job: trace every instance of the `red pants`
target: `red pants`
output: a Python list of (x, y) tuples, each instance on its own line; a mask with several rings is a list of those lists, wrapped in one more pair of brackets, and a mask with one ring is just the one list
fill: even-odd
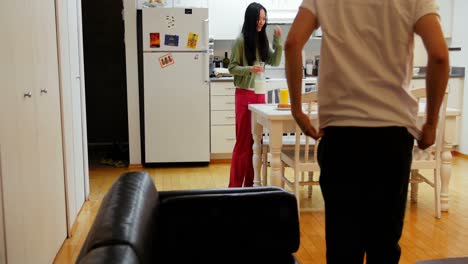
[(229, 187), (252, 187), (254, 175), (252, 159), (253, 155), (253, 139), (251, 129), (251, 113), (248, 109), (248, 104), (256, 104), (265, 103), (265, 94), (255, 94), (255, 92), (251, 90), (237, 88), (235, 92), (235, 103), (236, 125), (236, 141), (233, 152), (231, 164)]

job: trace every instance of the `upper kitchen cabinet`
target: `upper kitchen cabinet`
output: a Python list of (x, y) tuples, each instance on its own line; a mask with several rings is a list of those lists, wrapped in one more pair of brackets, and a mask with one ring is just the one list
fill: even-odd
[(266, 8), (268, 12), (275, 11), (295, 10), (297, 11), (299, 6), (302, 2), (302, 0), (262, 0), (258, 1), (255, 1), (261, 4)]
[(268, 15), (268, 24), (288, 24), (292, 23), (297, 13), (299, 7), (303, 0), (263, 0), (261, 1), (256, 1), (261, 4), (267, 9)]
[(452, 37), (453, 7), (453, 0), (436, 0), (437, 5), (438, 3), (442, 29), (444, 33), (445, 38), (450, 38)]
[(245, 10), (250, 1), (242, 0), (235, 1), (229, 0), (209, 0), (208, 4), (209, 10), (209, 35), (217, 40), (233, 40), (237, 38), (241, 31), (242, 26), (244, 18)]
[[(189, 7), (196, 8), (207, 8), (208, 6), (208, 0), (171, 0), (173, 1), (168, 1), (173, 3), (173, 7), (184, 7), (191, 8)], [(213, 1), (215, 0), (211, 0)]]

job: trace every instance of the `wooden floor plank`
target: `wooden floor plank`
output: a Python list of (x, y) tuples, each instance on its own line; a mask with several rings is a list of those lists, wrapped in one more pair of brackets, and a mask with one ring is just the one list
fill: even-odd
[[(401, 264), (412, 264), (420, 260), (468, 256), (468, 207), (468, 159), (456, 155), (453, 160), (452, 174), (450, 186), (450, 211), (442, 213), (442, 219), (435, 219), (434, 215), (433, 192), (429, 186), (421, 185), (417, 204), (408, 202), (404, 229), (400, 245), (402, 249)], [(131, 170), (124, 168), (103, 168), (90, 170), (90, 186), (91, 192), (80, 213), (77, 218), (72, 237), (66, 240), (56, 257), (55, 263), (74, 263), (99, 208), (102, 199), (112, 185), (122, 173)], [(222, 188), (228, 185), (230, 164), (222, 163), (215, 163), (208, 166), (194, 167), (164, 168), (145, 168), (132, 170), (148, 171), (159, 191), (178, 189)], [(326, 251), (325, 242), (323, 202), (319, 186), (314, 186), (312, 200), (308, 200), (305, 190), (301, 197), (301, 202), (307, 206), (311, 206), (315, 211), (301, 213), (300, 221), (301, 229), (301, 245), (296, 255), (301, 263), (326, 264), (325, 257)]]

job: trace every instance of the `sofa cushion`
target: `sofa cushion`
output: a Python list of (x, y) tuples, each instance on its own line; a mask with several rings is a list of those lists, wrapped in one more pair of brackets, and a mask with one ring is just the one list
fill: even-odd
[(154, 246), (153, 241), (155, 234), (155, 223), (157, 208), (159, 205), (158, 194), (154, 185), (148, 174), (143, 172), (130, 172), (122, 175), (113, 185), (103, 200), (100, 208), (78, 258), (79, 260), (92, 250), (101, 247), (109, 245), (125, 245), (129, 246), (134, 250), (137, 257), (141, 263), (148, 263), (153, 257), (153, 250)]
[(219, 257), (226, 261), (237, 257), (246, 258), (259, 256), (263, 259), (267, 256), (289, 257), (299, 248), (299, 225), (296, 199), (293, 195), (281, 189), (246, 188), (244, 192), (225, 190), (221, 192), (208, 191), (208, 193), (200, 194), (187, 193), (187, 195), (173, 196), (162, 195), (166, 198), (161, 199), (160, 216), (161, 233), (158, 238), (158, 247), (164, 249), (165, 259), (171, 259), (172, 263), (182, 263), (189, 259), (198, 259), (208, 255), (212, 258)]

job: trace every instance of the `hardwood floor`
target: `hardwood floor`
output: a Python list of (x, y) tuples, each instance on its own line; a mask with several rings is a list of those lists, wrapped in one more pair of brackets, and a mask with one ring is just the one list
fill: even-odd
[[(454, 156), (450, 186), (450, 212), (444, 212), (439, 220), (434, 217), (432, 188), (421, 183), (418, 203), (408, 203), (403, 235), (400, 243), (402, 254), (400, 264), (412, 264), (416, 261), (429, 259), (468, 256), (468, 191), (468, 159)], [(88, 200), (84, 205), (77, 219), (70, 238), (65, 241), (55, 260), (55, 263), (74, 263), (98, 210), (102, 199), (112, 184), (122, 173), (131, 170), (119, 168), (114, 169), (94, 169), (90, 171), (90, 184), (91, 192)], [(158, 190), (213, 188), (221, 188), (227, 186), (229, 175), (230, 164), (212, 164), (206, 167), (186, 168), (172, 168), (142, 169), (150, 174)], [(314, 263), (318, 264), (325, 263), (325, 241), (323, 203), (319, 187), (313, 189), (312, 200), (307, 199), (305, 191), (300, 202), (315, 209), (311, 212), (301, 213), (300, 223), (301, 229), (301, 245), (296, 255), (301, 264)]]

